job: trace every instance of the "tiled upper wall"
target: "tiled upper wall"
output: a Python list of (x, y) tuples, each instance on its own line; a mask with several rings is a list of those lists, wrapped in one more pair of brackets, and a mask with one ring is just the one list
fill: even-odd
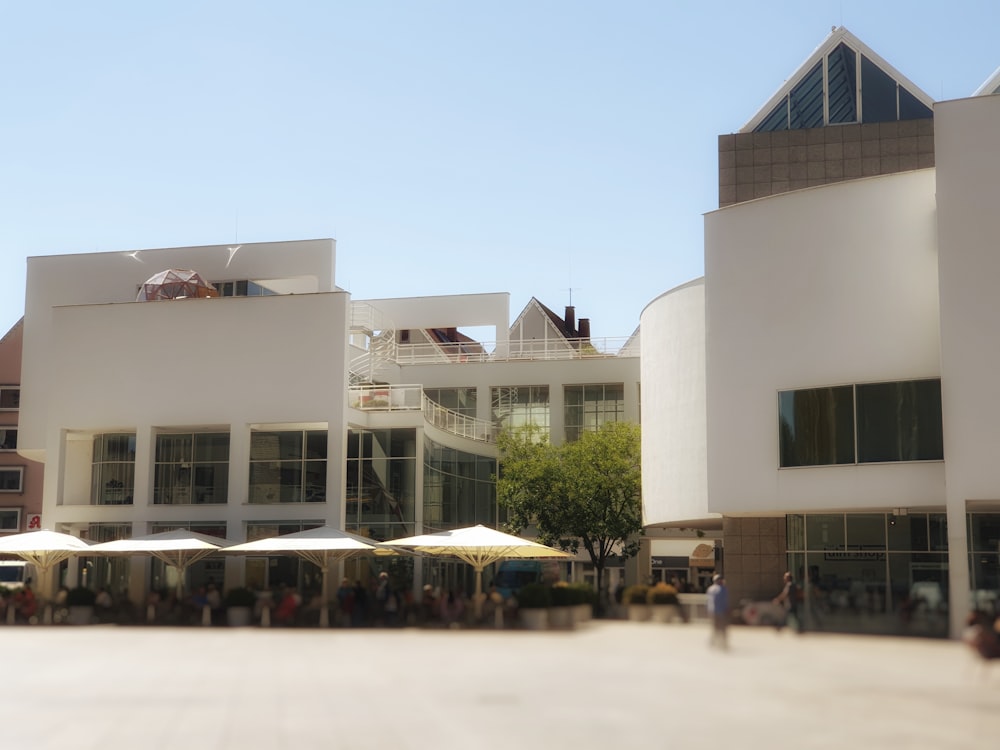
[(730, 134), (719, 136), (719, 207), (804, 188), (863, 177), (887, 174), (934, 166), (933, 118), (893, 122), (839, 125), (808, 129)]

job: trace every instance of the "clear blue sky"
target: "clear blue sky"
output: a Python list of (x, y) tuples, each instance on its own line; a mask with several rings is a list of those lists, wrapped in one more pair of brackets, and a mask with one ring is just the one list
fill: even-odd
[(314, 2), (57, 2), (3, 2), (0, 29), (0, 75), (3, 103), (0, 125), (0, 335), (23, 314), (25, 260), (28, 256), (188, 245), (333, 237), (338, 240), (337, 282), (357, 298), (509, 291), (514, 316), (533, 295), (559, 312), (572, 296), (579, 317), (591, 317), (593, 336), (628, 336), (650, 299), (702, 273), (702, 214), (717, 207), (717, 135), (739, 130), (836, 25), (844, 25), (936, 100), (967, 97), (1000, 65), (1000, 1), (840, 0), (802, 2), (513, 0)]

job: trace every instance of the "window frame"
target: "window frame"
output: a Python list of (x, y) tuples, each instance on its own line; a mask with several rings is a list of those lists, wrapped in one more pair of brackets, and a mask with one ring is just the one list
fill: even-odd
[[(940, 462), (944, 460), (943, 449), (943, 433), (941, 437), (942, 453), (940, 458), (926, 458), (883, 460), (862, 460), (861, 451), (861, 417), (858, 404), (858, 389), (870, 386), (898, 386), (903, 384), (936, 382), (940, 392), (941, 377), (913, 378), (903, 380), (879, 381), (780, 390), (776, 392), (776, 414), (777, 466), (779, 470), (803, 468), (810, 468), (844, 466), (881, 465), (888, 464)], [(850, 388), (850, 394), (853, 449), (853, 461), (840, 461), (832, 463), (813, 464), (805, 463), (786, 465), (782, 463), (784, 454), (782, 439), (782, 427), (784, 423), (782, 411), (782, 397), (786, 394), (792, 394), (816, 391), (832, 391)], [(935, 425), (943, 432), (943, 405)], [(938, 397), (938, 404), (942, 403)]]
[[(0, 412), (15, 412), (19, 411), (20, 393), (21, 389), (19, 385), (0, 385)], [(17, 394), (14, 399), (16, 406), (3, 406), (4, 400), (3, 396), (4, 392), (13, 392)]]
[(0, 453), (7, 452), (14, 453), (17, 449), (17, 441), (18, 429), (17, 425), (0, 425), (0, 433), (3, 433), (3, 441), (7, 441), (9, 433), (13, 432), (13, 447), (4, 447), (3, 442), (0, 442)]
[(0, 533), (15, 533), (21, 531), (21, 523), (23, 515), (23, 507), (0, 506), (0, 517), (7, 513), (11, 513), (15, 514), (16, 522), (12, 528), (6, 528), (0, 525)]
[(16, 473), (18, 477), (18, 487), (15, 489), (8, 489), (4, 487), (4, 482), (0, 482), (0, 493), (7, 494), (24, 494), (24, 484), (25, 466), (0, 466), (0, 474), (9, 473)]

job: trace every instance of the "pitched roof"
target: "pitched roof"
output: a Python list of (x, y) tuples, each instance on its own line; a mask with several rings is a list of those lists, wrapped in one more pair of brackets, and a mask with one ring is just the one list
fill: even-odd
[[(761, 130), (801, 129), (850, 122), (870, 122), (931, 117), (934, 100), (844, 27), (836, 27), (777, 91), (739, 131), (743, 133)], [(893, 83), (898, 85), (891, 90), (898, 92), (898, 100), (885, 102), (887, 86)], [(858, 83), (869, 83), (870, 92), (866, 93), (865, 86)]]
[(1000, 68), (999, 66), (995, 72), (973, 93), (973, 96), (980, 96), (991, 95), (1000, 93)]

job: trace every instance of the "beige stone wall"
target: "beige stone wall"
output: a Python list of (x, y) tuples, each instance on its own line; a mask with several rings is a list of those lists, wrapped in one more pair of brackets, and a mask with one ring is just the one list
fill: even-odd
[(787, 568), (786, 545), (786, 525), (784, 517), (725, 517), (723, 522), (724, 573), (730, 592), (731, 602), (735, 605), (742, 599), (771, 599), (780, 592), (782, 585), (782, 575)]
[(885, 123), (835, 125), (812, 129), (723, 135), (719, 137), (719, 207), (804, 188), (864, 177), (934, 167), (934, 141), (933, 118)]

